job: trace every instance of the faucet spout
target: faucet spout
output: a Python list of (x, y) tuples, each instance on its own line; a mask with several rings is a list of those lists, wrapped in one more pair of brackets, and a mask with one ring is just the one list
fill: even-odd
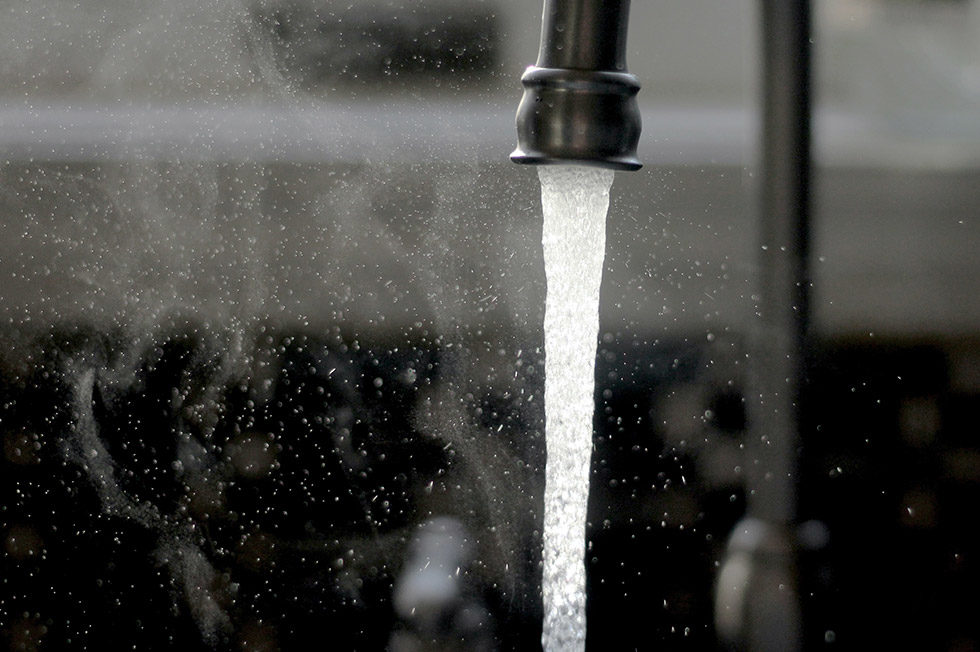
[(630, 0), (545, 0), (540, 49), (536, 65), (528, 67), (522, 78), (524, 94), (517, 113), (518, 148), (510, 155), (513, 162), (527, 164), (577, 164), (624, 170), (635, 170), (642, 166), (635, 154), (642, 124), (636, 97), (640, 84), (626, 69), (625, 52)]

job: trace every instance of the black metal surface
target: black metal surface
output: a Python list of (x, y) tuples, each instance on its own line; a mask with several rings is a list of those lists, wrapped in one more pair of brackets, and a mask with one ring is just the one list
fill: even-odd
[(629, 1), (580, 0), (576, 1), (545, 0), (541, 44), (536, 66), (530, 66), (522, 77), (524, 95), (517, 112), (518, 148), (510, 155), (513, 162), (531, 164), (571, 163), (623, 170), (637, 170), (641, 165), (635, 154), (641, 127), (636, 95), (640, 87), (638, 80), (626, 70), (625, 48), (628, 25)]

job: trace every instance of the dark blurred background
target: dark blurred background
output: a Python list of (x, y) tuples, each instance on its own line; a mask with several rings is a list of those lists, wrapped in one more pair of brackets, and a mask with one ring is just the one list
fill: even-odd
[[(540, 641), (540, 528), (543, 475), (543, 271), (535, 173), (508, 163), (521, 72), (536, 54), (541, 7), (519, 0), (315, 2), (311, 0), (83, 2), (14, 0), (0, 8), (0, 360), (0, 633), (9, 649), (305, 649), (311, 640), (339, 649), (529, 649)], [(800, 450), (799, 571), (806, 648), (978, 650), (978, 543), (970, 523), (980, 484), (980, 452), (974, 422), (980, 391), (980, 318), (977, 208), (980, 183), (980, 4), (975, 0), (820, 0), (815, 3), (815, 147), (812, 332)], [(757, 6), (749, 0), (649, 0), (632, 9), (629, 64), (643, 84), (642, 171), (618, 175), (612, 190), (601, 314), (588, 552), (590, 649), (712, 649), (711, 593), (728, 535), (745, 510), (745, 391), (748, 337), (756, 306)], [(447, 570), (433, 593), (421, 559), (439, 558)]]

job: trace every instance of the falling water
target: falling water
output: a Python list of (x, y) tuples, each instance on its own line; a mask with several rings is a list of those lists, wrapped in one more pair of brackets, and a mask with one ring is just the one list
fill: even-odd
[(545, 400), (547, 457), (544, 518), (543, 581), (544, 621), (542, 641), (546, 652), (583, 650), (585, 642), (585, 532), (592, 436), (595, 348), (598, 334), (598, 306), (605, 242), (605, 220), (614, 173), (608, 170), (570, 166), (543, 166), (539, 168), (544, 218), (543, 241), (547, 286), (545, 322), (546, 372)]

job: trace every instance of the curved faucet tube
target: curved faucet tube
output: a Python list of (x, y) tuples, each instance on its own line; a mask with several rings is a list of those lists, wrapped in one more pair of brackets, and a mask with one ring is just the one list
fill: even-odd
[(636, 152), (641, 126), (636, 95), (640, 87), (638, 80), (626, 70), (625, 52), (628, 24), (629, 0), (545, 0), (540, 49), (536, 65), (528, 67), (522, 78), (524, 95), (517, 112), (518, 148), (510, 155), (513, 162), (535, 164), (579, 164), (623, 170), (635, 170), (641, 167)]

